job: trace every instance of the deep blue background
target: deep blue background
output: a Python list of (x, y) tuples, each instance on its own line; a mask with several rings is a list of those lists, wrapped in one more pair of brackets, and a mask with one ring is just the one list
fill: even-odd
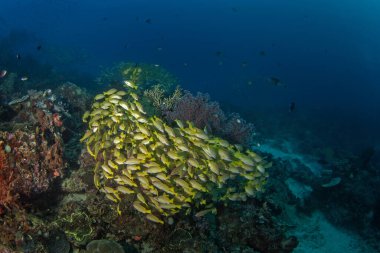
[[(376, 0), (357, 1), (353, 0), (239, 0), (235, 1), (217, 0), (194, 0), (189, 1), (161, 0), (0, 0), (0, 35), (5, 36), (12, 30), (24, 29), (34, 37), (20, 47), (21, 51), (33, 50), (36, 44), (42, 44), (44, 49), (38, 56), (43, 61), (49, 61), (61, 68), (72, 67), (93, 74), (95, 78), (102, 66), (111, 66), (120, 61), (133, 61), (159, 64), (180, 78), (182, 86), (193, 91), (209, 92), (212, 98), (238, 110), (247, 115), (257, 112), (261, 115), (271, 115), (275, 118), (286, 117), (289, 103), (295, 100), (298, 113), (311, 120), (317, 118), (325, 122), (320, 128), (329, 127), (330, 123), (338, 129), (342, 127), (347, 133), (346, 138), (361, 139), (372, 145), (379, 141), (380, 89), (380, 2)], [(266, 80), (273, 76), (279, 78), (286, 86), (275, 87)], [(285, 124), (282, 119), (277, 124)], [(262, 50), (266, 55), (259, 55)]]

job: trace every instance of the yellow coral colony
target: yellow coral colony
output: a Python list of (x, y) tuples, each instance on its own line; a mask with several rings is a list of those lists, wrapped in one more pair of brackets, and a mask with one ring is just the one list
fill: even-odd
[(94, 182), (97, 188), (104, 193), (109, 200), (118, 203), (124, 200), (130, 201), (135, 209), (152, 222), (163, 223), (163, 217), (172, 215), (185, 208), (189, 214), (191, 206), (204, 206), (204, 211), (198, 212), (197, 217), (214, 209), (211, 202), (221, 200), (246, 200), (247, 196), (253, 196), (263, 189), (268, 174), (265, 170), (271, 166), (253, 151), (244, 152), (222, 139), (208, 135), (202, 130), (195, 127), (189, 122), (185, 123), (176, 120), (178, 127), (170, 126), (157, 117), (147, 117), (135, 91), (136, 85), (131, 81), (126, 81), (125, 86), (128, 92), (112, 89), (96, 96), (90, 112), (85, 113), (83, 120), (88, 123), (89, 128), (81, 140), (86, 142), (88, 153), (95, 158), (97, 163), (94, 169)]

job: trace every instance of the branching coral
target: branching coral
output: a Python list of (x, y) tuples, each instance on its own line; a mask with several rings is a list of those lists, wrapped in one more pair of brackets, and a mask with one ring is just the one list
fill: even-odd
[(174, 92), (170, 95), (165, 95), (166, 91), (159, 85), (154, 85), (153, 87), (144, 91), (144, 96), (148, 98), (153, 105), (158, 111), (161, 114), (165, 112), (171, 111), (177, 102), (181, 99), (182, 95), (182, 91), (179, 86), (177, 86)]
[[(205, 208), (196, 216), (202, 216), (209, 212), (214, 212), (213, 202), (221, 200), (246, 200), (247, 196), (254, 196), (261, 191), (268, 175), (266, 168), (272, 166), (251, 150), (244, 152), (233, 145), (222, 139), (209, 135), (189, 122), (185, 125), (182, 121), (176, 120), (178, 127), (171, 127), (157, 117), (146, 118), (143, 106), (138, 102), (139, 98), (130, 88), (128, 92), (112, 89), (96, 96), (90, 112), (85, 113), (83, 120), (88, 122), (89, 128), (82, 139), (86, 144), (88, 153), (93, 156), (96, 161), (94, 176), (95, 185), (112, 201), (121, 204), (132, 201), (135, 209), (139, 212), (144, 214), (148, 220), (159, 223), (163, 223), (162, 216), (170, 216), (185, 208), (189, 213), (193, 206)], [(134, 87), (130, 82), (126, 82), (127, 86)]]

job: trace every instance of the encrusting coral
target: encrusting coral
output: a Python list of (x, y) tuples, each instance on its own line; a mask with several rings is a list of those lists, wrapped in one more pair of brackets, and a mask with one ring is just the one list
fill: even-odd
[(185, 208), (188, 214), (195, 207), (202, 210), (194, 215), (202, 216), (209, 212), (215, 212), (214, 203), (221, 200), (245, 200), (250, 196), (254, 196), (262, 190), (268, 175), (266, 171), (271, 165), (254, 152), (250, 151), (244, 151), (222, 139), (209, 135), (189, 122), (185, 123), (176, 120), (177, 127), (171, 127), (156, 116), (147, 118), (144, 109), (140, 103), (138, 95), (134, 91), (138, 87), (131, 81), (125, 81), (126, 91), (112, 89), (96, 96), (91, 111), (84, 114), (83, 120), (88, 123), (89, 128), (81, 140), (86, 142), (87, 150), (90, 155), (94, 157), (97, 163), (94, 169), (94, 182), (97, 188), (106, 195), (108, 199), (118, 204), (118, 212), (123, 204), (132, 202), (134, 208), (149, 220), (158, 223), (164, 223), (163, 216), (170, 216)]

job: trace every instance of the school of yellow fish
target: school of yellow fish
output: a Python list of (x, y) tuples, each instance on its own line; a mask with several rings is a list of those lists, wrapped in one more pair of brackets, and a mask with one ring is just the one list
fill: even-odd
[[(142, 214), (150, 221), (163, 224), (165, 218), (185, 209), (186, 213), (190, 213), (192, 207), (204, 208), (195, 216), (202, 216), (210, 212), (215, 212), (213, 201), (240, 200), (245, 201), (249, 196), (253, 196), (262, 190), (268, 176), (267, 168), (272, 165), (250, 150), (244, 151), (241, 147), (231, 144), (220, 138), (209, 135), (189, 122), (185, 123), (177, 120), (175, 127), (170, 126), (155, 116), (148, 118), (136, 92), (138, 86), (131, 81), (124, 81), (127, 91), (112, 89), (95, 96), (91, 111), (86, 112), (83, 117), (83, 121), (88, 123), (88, 129), (80, 141), (86, 143), (87, 151), (97, 161), (94, 170), (94, 182), (96, 186), (109, 200), (119, 204), (126, 200), (130, 202), (136, 211)], [(120, 212), (119, 205), (117, 209)]]

